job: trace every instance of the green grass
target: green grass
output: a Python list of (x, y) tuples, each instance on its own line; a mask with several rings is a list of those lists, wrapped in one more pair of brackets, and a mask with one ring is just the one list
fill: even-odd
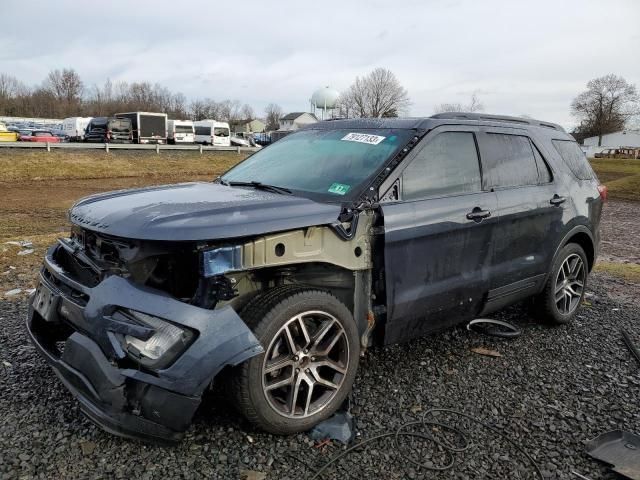
[(640, 201), (640, 160), (604, 159), (592, 159), (591, 164), (599, 178), (600, 182), (607, 186), (610, 198), (623, 200)]

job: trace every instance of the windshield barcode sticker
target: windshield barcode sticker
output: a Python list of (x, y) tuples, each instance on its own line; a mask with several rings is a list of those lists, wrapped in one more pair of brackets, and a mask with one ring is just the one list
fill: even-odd
[(373, 145), (377, 145), (383, 141), (387, 137), (377, 135), (361, 133), (349, 133), (340, 140), (349, 141), (363, 143)]

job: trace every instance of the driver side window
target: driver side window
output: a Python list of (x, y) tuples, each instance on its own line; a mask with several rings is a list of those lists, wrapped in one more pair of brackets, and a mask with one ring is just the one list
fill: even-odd
[(402, 194), (403, 200), (415, 200), (481, 191), (481, 177), (477, 150), (474, 135), (470, 132), (443, 132), (434, 137), (417, 155), (402, 173)]

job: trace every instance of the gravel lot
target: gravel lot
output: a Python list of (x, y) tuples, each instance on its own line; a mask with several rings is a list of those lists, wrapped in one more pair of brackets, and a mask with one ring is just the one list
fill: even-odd
[[(494, 340), (460, 328), (385, 349), (371, 349), (363, 359), (353, 395), (353, 408), (360, 440), (390, 431), (435, 407), (459, 409), (497, 427), (531, 453), (548, 478), (571, 479), (573, 470), (592, 479), (616, 479), (606, 468), (583, 453), (585, 441), (607, 431), (618, 429), (640, 432), (640, 368), (622, 343), (619, 328), (627, 329), (640, 346), (640, 286), (597, 273), (590, 280), (588, 301), (575, 324), (558, 328), (539, 326), (522, 307), (512, 307), (498, 316), (522, 326), (524, 334), (515, 340)], [(82, 416), (77, 405), (29, 343), (23, 327), (26, 302), (0, 302), (0, 460), (0, 478), (211, 478), (290, 479), (305, 478), (343, 448), (338, 445), (317, 446), (305, 435), (277, 437), (252, 430), (215, 391), (206, 399), (185, 441), (175, 447), (157, 447), (119, 439), (101, 431)], [(404, 439), (399, 450), (390, 439), (382, 440), (350, 455), (320, 478), (470, 478), (536, 478), (529, 464), (512, 446), (465, 421), (456, 424), (469, 433), (474, 447), (456, 457), (454, 469), (440, 474), (413, 467), (404, 455), (421, 451)], [(480, 356), (469, 349), (482, 346), (499, 352), (501, 357)], [(436, 453), (434, 463), (447, 461)], [(621, 296), (615, 292), (636, 292)]]

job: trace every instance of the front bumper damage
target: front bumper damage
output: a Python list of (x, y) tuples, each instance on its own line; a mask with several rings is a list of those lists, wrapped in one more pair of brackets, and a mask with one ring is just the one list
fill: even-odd
[[(61, 246), (53, 246), (46, 254), (38, 288), (30, 304), (27, 321), (27, 329), (33, 343), (72, 394), (77, 398), (84, 413), (106, 431), (126, 437), (158, 442), (179, 441), (189, 426), (203, 394), (216, 375), (227, 365), (236, 365), (262, 352), (262, 347), (251, 331), (230, 306), (209, 310), (183, 303), (160, 291), (141, 286), (119, 276), (110, 276), (91, 289), (71, 278), (54, 260), (55, 250)], [(115, 313), (122, 309), (131, 309), (187, 327), (197, 332), (197, 338), (168, 366), (156, 372), (121, 364), (126, 355), (118, 338), (136, 331), (139, 326), (128, 323)], [(51, 305), (42, 316), (43, 307), (34, 308), (34, 301), (42, 302), (42, 290), (46, 290), (45, 301)]]

